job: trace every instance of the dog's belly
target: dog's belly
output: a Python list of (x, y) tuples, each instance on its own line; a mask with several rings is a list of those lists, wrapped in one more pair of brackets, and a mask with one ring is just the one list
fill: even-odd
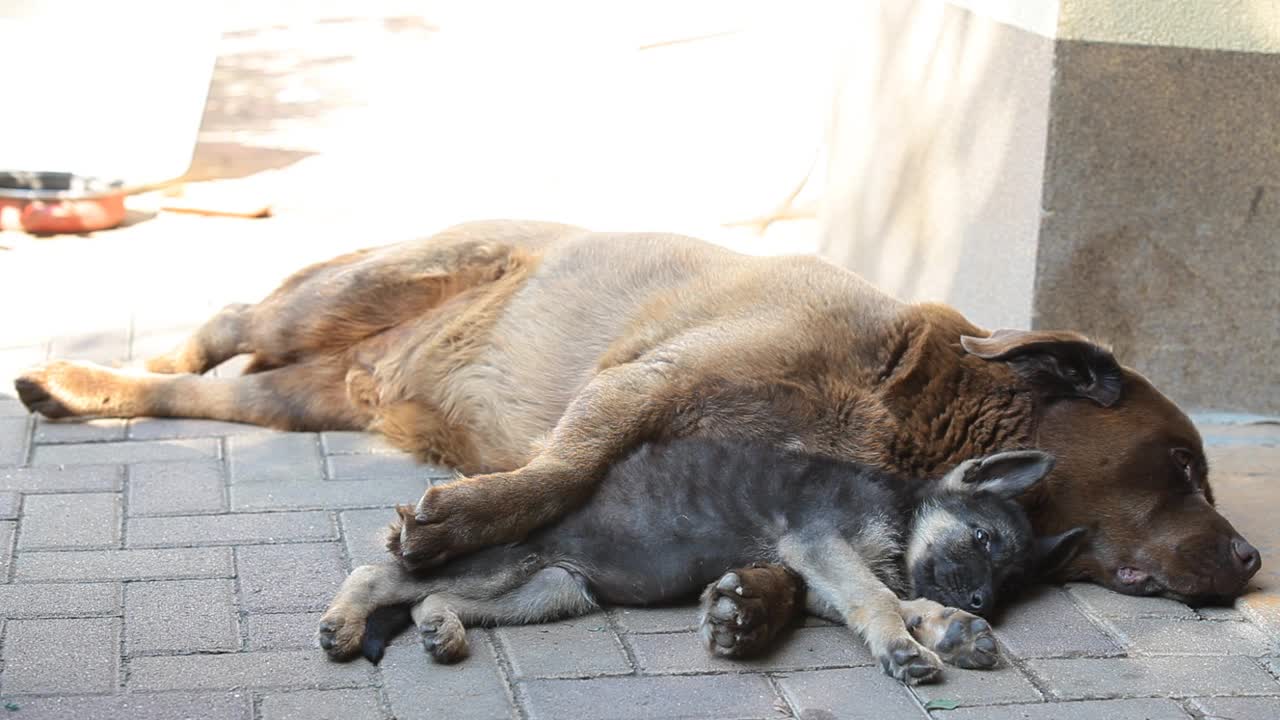
[(485, 429), (473, 438), (480, 455), (496, 467), (519, 467), (532, 457), (534, 443), (553, 429), (569, 405), (598, 371), (602, 357), (670, 292), (729, 264), (751, 260), (697, 240), (665, 236), (591, 234), (557, 243), (546, 250), (535, 271), (513, 295), (491, 329), (476, 360), (453, 370), (442, 393), (442, 407), (464, 407), (469, 425)]

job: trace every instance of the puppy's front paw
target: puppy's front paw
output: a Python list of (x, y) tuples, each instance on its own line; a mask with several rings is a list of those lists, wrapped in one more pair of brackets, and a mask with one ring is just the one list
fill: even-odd
[(938, 679), (942, 669), (940, 659), (934, 653), (908, 637), (904, 637), (893, 641), (889, 645), (878, 657), (882, 670), (888, 675), (907, 684), (916, 684), (932, 682)]
[(942, 608), (937, 611), (914, 619), (909, 625), (914, 636), (928, 647), (935, 651), (947, 664), (969, 669), (992, 669), (999, 663), (1000, 654), (991, 626), (986, 620), (956, 608)]

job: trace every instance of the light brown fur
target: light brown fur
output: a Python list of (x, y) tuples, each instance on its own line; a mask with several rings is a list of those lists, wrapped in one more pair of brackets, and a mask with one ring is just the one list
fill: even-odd
[[(257, 306), (230, 306), (176, 350), (147, 364), (152, 373), (137, 374), (59, 361), (30, 371), (17, 382), (27, 407), (50, 416), (84, 415), (209, 417), (297, 430), (376, 429), (421, 458), (449, 463), (474, 476), (428, 490), (417, 505), (411, 566), (424, 568), (485, 545), (515, 540), (578, 504), (610, 462), (644, 439), (683, 436), (748, 437), (867, 463), (912, 477), (933, 477), (969, 457), (1007, 449), (1039, 446), (1058, 456), (1059, 468), (1029, 505), (1038, 531), (1089, 526), (1091, 541), (1065, 572), (1128, 592), (1162, 592), (1180, 598), (1227, 597), (1238, 593), (1257, 568), (1257, 555), (1212, 508), (1199, 436), (1185, 416), (1136, 372), (1116, 365), (1110, 354), (1072, 333), (987, 333), (944, 305), (898, 303), (846, 271), (813, 257), (752, 258), (677, 235), (595, 233), (559, 224), (495, 221), (461, 225), (426, 239), (353, 253), (302, 270)], [(1176, 447), (1193, 457), (1195, 495), (1167, 514), (1153, 509), (1182, 492), (1183, 471), (1168, 459)], [(253, 353), (252, 374), (230, 380), (196, 374), (236, 353)], [(1141, 570), (1142, 583), (1116, 579), (1124, 567)]]

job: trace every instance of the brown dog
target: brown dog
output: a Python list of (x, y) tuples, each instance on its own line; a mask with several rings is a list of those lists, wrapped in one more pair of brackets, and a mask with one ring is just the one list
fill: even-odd
[[(1259, 554), (1214, 510), (1201, 440), (1187, 417), (1138, 373), (1119, 365), (1109, 352), (1070, 332), (983, 332), (947, 306), (899, 304), (851, 274), (813, 257), (752, 259), (685, 237), (650, 234), (601, 234), (557, 224), (496, 221), (458, 226), (425, 240), (357, 252), (302, 270), (259, 304), (228, 306), (172, 353), (150, 360), (145, 374), (61, 360), (31, 371), (16, 382), (26, 407), (52, 417), (75, 415), (207, 417), (298, 430), (373, 429), (423, 458), (483, 474), (426, 491), (402, 557), (409, 567), (426, 567), (485, 545), (514, 541), (580, 503), (612, 460), (643, 439), (686, 436), (747, 437), (869, 464), (914, 477), (935, 477), (966, 458), (1014, 448), (1043, 448), (1058, 457), (1057, 469), (1027, 504), (1041, 535), (1087, 526), (1092, 536), (1063, 577), (1091, 579), (1122, 592), (1207, 601), (1237, 596), (1260, 565)], [(253, 362), (242, 378), (220, 379), (199, 374), (238, 353), (253, 353)]]

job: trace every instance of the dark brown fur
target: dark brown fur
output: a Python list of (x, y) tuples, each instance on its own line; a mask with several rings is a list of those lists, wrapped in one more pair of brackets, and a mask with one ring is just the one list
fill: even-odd
[[(304, 269), (260, 304), (225, 309), (182, 347), (149, 363), (150, 374), (129, 374), (83, 363), (55, 362), (27, 373), (16, 385), (27, 407), (50, 416), (84, 415), (209, 417), (297, 430), (362, 429), (378, 431), (417, 456), (479, 475), (429, 489), (418, 504), (408, 565), (425, 568), (487, 544), (513, 541), (577, 505), (612, 461), (641, 440), (684, 436), (747, 437), (870, 464), (911, 477), (935, 477), (962, 460), (1000, 450), (1037, 446), (1058, 456), (1058, 468), (1029, 505), (1037, 531), (1047, 534), (1082, 525), (1092, 537), (1064, 576), (1092, 579), (1124, 592), (1161, 593), (1185, 599), (1213, 599), (1237, 595), (1258, 567), (1257, 554), (1212, 507), (1200, 438), (1187, 417), (1137, 373), (1117, 365), (1108, 352), (1071, 333), (1006, 332), (991, 336), (945, 305), (896, 303), (852, 274), (815, 258), (748, 258), (678, 235), (592, 233), (565, 225), (498, 221), (458, 226), (428, 239), (354, 253)], [(230, 380), (198, 374), (236, 353), (253, 353), (252, 374)], [(1186, 468), (1171, 458), (1193, 458)]]

